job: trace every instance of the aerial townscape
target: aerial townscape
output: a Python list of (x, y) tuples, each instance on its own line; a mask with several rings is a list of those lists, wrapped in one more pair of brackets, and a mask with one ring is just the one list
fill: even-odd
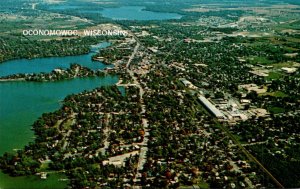
[[(104, 188), (173, 188), (190, 189), (223, 188), (235, 189), (244, 188), (300, 188), (300, 2), (296, 0), (150, 0), (12, 0), (0, 2), (0, 189), (53, 189), (74, 188), (83, 189)], [(72, 30), (77, 35), (45, 35), (58, 30)], [(94, 31), (93, 35), (85, 35), (87, 31)]]

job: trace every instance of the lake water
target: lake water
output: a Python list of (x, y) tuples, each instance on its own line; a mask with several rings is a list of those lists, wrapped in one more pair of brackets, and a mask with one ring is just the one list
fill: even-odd
[(114, 8), (104, 8), (106, 9), (100, 11), (101, 14), (105, 17), (112, 18), (110, 19), (117, 20), (161, 20), (176, 19), (180, 19), (182, 16), (178, 14), (174, 13), (170, 13), (156, 12), (142, 10), (146, 7), (136, 6), (122, 6), (124, 7)]
[(63, 189), (67, 187), (68, 182), (66, 181), (59, 181), (59, 179), (65, 179), (66, 177), (65, 175), (61, 174), (54, 174), (48, 175), (46, 180), (42, 180), (37, 176), (27, 176), (15, 177), (11, 177), (1, 172), (0, 173), (0, 188), (3, 189)]
[(64, 10), (71, 10), (82, 14), (83, 16), (85, 13), (92, 14), (100, 14), (104, 17), (110, 18), (114, 20), (162, 20), (175, 19), (179, 19), (183, 16), (182, 15), (174, 13), (156, 12), (142, 10), (146, 8), (142, 6), (123, 6), (116, 8), (106, 8), (97, 10), (95, 7), (93, 9), (89, 9), (86, 7), (75, 6), (59, 4), (54, 6), (53, 5), (48, 7), (48, 9), (53, 10), (63, 11)]
[[(103, 78), (96, 77), (84, 78), (78, 78), (70, 80), (50, 82), (44, 82), (40, 83), (36, 82), (14, 81), (6, 82), (0, 82), (0, 156), (5, 152), (11, 152), (15, 149), (20, 149), (33, 140), (34, 135), (31, 126), (43, 113), (55, 111), (60, 108), (60, 103), (67, 95), (72, 94), (79, 93), (85, 90), (91, 90), (101, 86), (107, 86), (112, 85), (118, 82), (118, 76), (107, 76)], [(42, 71), (49, 72), (57, 67), (68, 68), (71, 63), (76, 62), (93, 69), (102, 69), (108, 67), (99, 62), (91, 62), (91, 56), (95, 53), (92, 52), (86, 55), (63, 57), (40, 58), (29, 60), (23, 59), (10, 61), (0, 64), (0, 72), (2, 76), (5, 75), (20, 73), (38, 73)], [(64, 179), (65, 175), (51, 174), (49, 178), (45, 180), (41, 180), (38, 176), (34, 176), (18, 177), (14, 178), (0, 172), (0, 189), (15, 188), (26, 188), (30, 189), (51, 188), (66, 188), (66, 182), (58, 182), (59, 177)], [(109, 45), (109, 43), (104, 43), (93, 47), (92, 51)], [(125, 89), (121, 89), (122, 95)]]
[[(108, 76), (104, 78), (92, 77), (94, 78), (78, 78), (71, 80), (52, 82), (39, 83), (35, 82), (0, 82), (0, 154), (15, 149), (23, 148), (28, 142), (33, 141), (34, 134), (30, 129), (33, 122), (45, 112), (51, 112), (60, 108), (60, 101), (64, 99), (69, 94), (81, 92), (85, 90), (91, 90), (97, 87), (112, 85), (118, 81), (117, 77)], [(14, 178), (0, 172), (0, 189), (15, 188), (26, 188), (30, 189), (51, 188), (66, 188), (66, 182), (58, 182), (58, 179), (66, 176), (62, 175), (52, 175), (45, 181), (36, 176), (18, 177)]]
[(97, 87), (102, 86), (113, 85), (118, 81), (118, 77), (108, 76), (104, 78), (92, 77), (94, 78), (78, 78), (64, 81), (37, 83), (39, 82), (0, 82), (0, 149), (0, 154), (2, 154), (6, 151), (13, 151), (11, 150), (21, 148), (30, 141), (33, 136), (33, 133), (30, 128), (34, 121), (45, 112), (52, 112), (60, 107), (59, 101), (63, 100), (68, 94), (77, 93), (87, 90), (91, 90)]
[(41, 58), (29, 59), (22, 59), (7, 61), (3, 63), (0, 63), (0, 77), (19, 73), (31, 73), (50, 72), (55, 69), (57, 68), (61, 68), (65, 69), (70, 67), (70, 64), (75, 63), (77, 63), (83, 66), (96, 70), (98, 69), (102, 69), (106, 67), (112, 67), (109, 65), (105, 65), (100, 62), (96, 61), (92, 61), (91, 57), (95, 54), (97, 49), (107, 47), (111, 44), (106, 42), (105, 43), (101, 43), (97, 45), (92, 46), (91, 51), (90, 53), (83, 55), (76, 56), (54, 57)]

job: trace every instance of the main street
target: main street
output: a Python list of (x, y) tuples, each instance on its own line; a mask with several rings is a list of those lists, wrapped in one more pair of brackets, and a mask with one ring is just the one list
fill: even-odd
[[(144, 114), (146, 111), (143, 98), (144, 92), (144, 90), (141, 85), (134, 73), (134, 72), (131, 68), (131, 64), (133, 59), (134, 59), (138, 52), (140, 47), (140, 43), (137, 37), (132, 33), (131, 34), (135, 39), (137, 44), (136, 45), (127, 63), (126, 64), (126, 72), (129, 74), (133, 81), (134, 82), (128, 85), (133, 85), (139, 89), (139, 99), (141, 107), (141, 111), (140, 114)], [(145, 117), (144, 119), (143, 117), (142, 122), (143, 129), (145, 133), (143, 139), (143, 140), (140, 145), (141, 146), (139, 156), (137, 167), (134, 179), (134, 181), (136, 184), (138, 175), (140, 175), (139, 172), (140, 171), (142, 170), (144, 165), (146, 162), (146, 156), (148, 151), (148, 147), (147, 147), (149, 132), (148, 125), (148, 121)], [(135, 185), (134, 188), (138, 188), (140, 187)]]

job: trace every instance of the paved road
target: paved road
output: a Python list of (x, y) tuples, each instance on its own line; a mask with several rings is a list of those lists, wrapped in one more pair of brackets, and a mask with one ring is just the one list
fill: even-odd
[[(141, 105), (141, 110), (140, 114), (144, 114), (146, 111), (143, 98), (144, 92), (144, 90), (141, 85), (137, 78), (134, 74), (134, 72), (135, 71), (131, 70), (130, 65), (132, 62), (132, 61), (137, 54), (140, 47), (140, 43), (137, 37), (132, 33), (133, 37), (135, 38), (137, 43), (132, 54), (131, 55), (126, 65), (126, 70), (129, 74), (131, 77), (133, 81), (132, 85), (134, 84), (139, 90), (139, 98)], [(148, 126), (148, 120), (145, 118), (143, 118), (142, 121), (143, 128), (145, 132), (145, 134), (143, 140), (140, 145), (141, 145), (140, 153), (139, 154), (139, 158), (137, 166), (137, 172), (136, 170), (134, 181), (136, 181), (136, 178), (139, 172), (139, 171), (143, 170), (144, 164), (146, 163), (148, 147), (147, 146), (149, 133)], [(134, 188), (137, 188), (139, 186), (134, 186)]]

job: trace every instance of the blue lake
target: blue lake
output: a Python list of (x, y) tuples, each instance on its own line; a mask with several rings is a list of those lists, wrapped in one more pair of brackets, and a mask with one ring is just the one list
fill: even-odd
[(0, 155), (7, 151), (11, 151), (15, 149), (21, 148), (30, 141), (32, 141), (33, 133), (30, 129), (34, 121), (45, 112), (50, 112), (56, 110), (60, 107), (60, 101), (64, 99), (67, 95), (81, 92), (85, 90), (91, 90), (97, 87), (112, 85), (118, 82), (118, 77), (107, 76), (103, 78), (94, 77), (92, 78), (79, 78), (63, 81), (38, 83), (36, 82), (22, 82), (18, 81), (10, 82), (0, 82), (0, 151)]
[(93, 7), (93, 9), (88, 9), (87, 7), (83, 7), (70, 5), (61, 5), (49, 6), (50, 11), (51, 10), (56, 10), (60, 11), (67, 10), (71, 10), (82, 14), (83, 16), (85, 13), (94, 14), (100, 14), (104, 17), (110, 18), (114, 20), (164, 20), (175, 19), (179, 19), (183, 16), (182, 15), (174, 13), (158, 12), (146, 11), (144, 6), (123, 6), (116, 8), (107, 8), (101, 9), (100, 7), (98, 11), (96, 7)]
[[(103, 78), (99, 78), (95, 77), (91, 78), (80, 78), (63, 81), (37, 83), (37, 82), (14, 81), (6, 82), (0, 82), (0, 155), (7, 151), (12, 151), (12, 149), (21, 148), (30, 141), (33, 136), (33, 133), (30, 128), (34, 121), (45, 112), (53, 111), (59, 108), (59, 101), (63, 100), (69, 94), (81, 92), (85, 90), (91, 90), (97, 87), (111, 85), (117, 83), (118, 79), (116, 76), (108, 76)], [(0, 64), (0, 76), (3, 76), (20, 73), (32, 73), (49, 72), (56, 68), (69, 68), (71, 63), (79, 63), (82, 65), (96, 70), (108, 67), (100, 62), (94, 62), (90, 59), (99, 49), (104, 48), (111, 44), (106, 42), (91, 47), (91, 52), (85, 55), (43, 58), (14, 60), (5, 62)]]
[[(15, 149), (20, 149), (33, 140), (34, 134), (30, 127), (43, 113), (55, 111), (60, 108), (62, 100), (69, 94), (76, 94), (88, 90), (92, 90), (98, 87), (113, 85), (118, 82), (118, 76), (108, 76), (101, 78), (97, 77), (83, 78), (78, 78), (64, 81), (46, 82), (39, 83), (35, 82), (16, 81), (0, 82), (0, 156), (5, 152), (11, 152)], [(101, 69), (108, 67), (100, 62), (92, 62), (90, 57), (100, 48), (108, 47), (110, 43), (102, 43), (91, 47), (91, 53), (85, 55), (61, 57), (39, 58), (29, 60), (25, 59), (8, 61), (0, 64), (0, 76), (21, 73), (32, 73), (49, 72), (56, 68), (68, 68), (71, 63), (79, 63), (84, 66), (94, 69)], [(42, 180), (36, 176), (13, 177), (3, 174), (0, 170), (0, 189), (21, 188), (31, 189), (52, 188), (66, 188), (66, 182), (59, 182), (58, 180), (65, 177), (65, 175), (54, 174), (46, 180)], [(125, 92), (123, 88), (120, 89), (123, 95)]]
[(176, 19), (180, 19), (182, 16), (178, 14), (174, 13), (170, 13), (156, 12), (142, 10), (146, 7), (138, 6), (122, 6), (124, 7), (114, 8), (106, 8), (100, 11), (101, 14), (105, 17), (112, 18), (110, 19), (117, 20), (161, 20)]
[(100, 62), (96, 61), (92, 61), (91, 57), (95, 54), (98, 49), (104, 48), (110, 45), (110, 43), (105, 42), (91, 47), (91, 52), (87, 54), (83, 55), (76, 56), (54, 57), (41, 58), (29, 59), (19, 59), (15, 60), (7, 61), (3, 63), (0, 63), (0, 77), (19, 73), (31, 73), (50, 72), (55, 69), (58, 68), (62, 68), (64, 69), (69, 68), (70, 64), (74, 63), (78, 63), (83, 66), (96, 70), (98, 69), (102, 69), (106, 67), (110, 67), (112, 66), (105, 65)]

